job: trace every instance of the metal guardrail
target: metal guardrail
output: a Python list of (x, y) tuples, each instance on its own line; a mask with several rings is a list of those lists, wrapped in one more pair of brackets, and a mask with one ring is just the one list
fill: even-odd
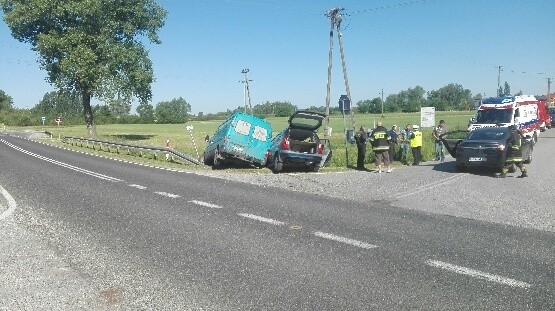
[(87, 148), (91, 144), (94, 150), (98, 144), (99, 150), (104, 150), (105, 147), (108, 152), (111, 152), (111, 148), (115, 149), (117, 153), (120, 153), (120, 149), (126, 149), (128, 155), (130, 155), (132, 150), (139, 153), (139, 156), (143, 156), (145, 152), (151, 152), (156, 160), (157, 156), (157, 153), (162, 153), (166, 155), (166, 160), (170, 159), (174, 160), (174, 157), (181, 159), (188, 163), (198, 165), (202, 164), (199, 160), (193, 157), (171, 149), (151, 146), (140, 146), (92, 139), (88, 138), (66, 136), (62, 138), (62, 142), (67, 142), (73, 145), (79, 145), (83, 147), (85, 142)]

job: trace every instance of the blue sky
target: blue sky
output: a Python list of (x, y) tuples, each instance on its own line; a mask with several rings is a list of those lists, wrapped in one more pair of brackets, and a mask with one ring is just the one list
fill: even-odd
[[(251, 99), (253, 105), (269, 101), (288, 101), (300, 108), (325, 105), (328, 61), (330, 20), (323, 13), (334, 7), (343, 7), (343, 43), (350, 88), (353, 102), (380, 97), (383, 88), (384, 96), (421, 85), (426, 91), (436, 90), (450, 83), (458, 83), (474, 92), (494, 96), (497, 86), (498, 66), (502, 66), (501, 83), (508, 82), (514, 94), (520, 90), (527, 94), (546, 94), (548, 77), (555, 81), (555, 17), (555, 0), (512, 1), (444, 0), (431, 1), (385, 0), (354, 1), (238, 0), (158, 0), (168, 12), (166, 23), (159, 33), (163, 44), (148, 44), (156, 78), (152, 88), (153, 94), (152, 105), (182, 96), (191, 105), (193, 113), (211, 113), (243, 106), (244, 100), (242, 68), (249, 68)], [(4, 22), (0, 26), (0, 88), (13, 98), (15, 107), (32, 108), (48, 92), (55, 89), (45, 81), (46, 73), (38, 69), (37, 58), (28, 45), (14, 40)], [(331, 105), (335, 106), (339, 98), (345, 91), (338, 41), (335, 32), (331, 89)]]

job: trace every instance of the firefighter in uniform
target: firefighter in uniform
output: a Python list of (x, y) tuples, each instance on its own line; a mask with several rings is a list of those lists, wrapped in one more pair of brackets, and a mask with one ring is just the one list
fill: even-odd
[(387, 168), (387, 174), (392, 172), (390, 159), (389, 158), (389, 142), (391, 138), (388, 134), (388, 130), (384, 127), (382, 122), (378, 120), (377, 126), (372, 132), (369, 137), (372, 145), (372, 148), (375, 154), (375, 164), (378, 169), (377, 173), (382, 173), (382, 165), (385, 165)]
[(413, 159), (413, 165), (419, 165), (422, 155), (421, 157), (422, 139), (422, 133), (419, 129), (419, 125), (413, 125), (412, 128), (412, 132), (410, 137), (409, 138), (409, 143), (412, 151)]
[(357, 169), (360, 170), (365, 170), (364, 164), (366, 151), (367, 134), (363, 127), (361, 126), (359, 130), (355, 135), (355, 140), (357, 147)]
[(518, 129), (517, 125), (510, 125), (511, 132), (508, 143), (508, 147), (506, 159), (506, 163), (501, 169), (501, 174), (497, 176), (500, 178), (505, 178), (507, 173), (509, 170), (509, 166), (513, 164), (517, 165), (521, 172), (521, 175), (516, 178), (523, 178), (528, 176), (526, 168), (523, 163), (522, 152), (522, 136)]

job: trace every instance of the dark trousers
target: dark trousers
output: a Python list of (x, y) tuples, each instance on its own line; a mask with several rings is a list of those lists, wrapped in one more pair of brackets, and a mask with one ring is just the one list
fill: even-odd
[(421, 160), (421, 146), (419, 147), (412, 147), (412, 152), (413, 158), (414, 160), (413, 165), (419, 165), (419, 164)]
[(364, 169), (364, 165), (366, 150), (366, 145), (361, 145), (357, 144), (357, 169)]
[(395, 159), (396, 151), (396, 147), (397, 143), (395, 142), (389, 142), (389, 159), (391, 163), (393, 163)]

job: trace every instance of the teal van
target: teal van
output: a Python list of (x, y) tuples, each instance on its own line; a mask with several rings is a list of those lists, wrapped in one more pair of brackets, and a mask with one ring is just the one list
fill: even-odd
[(262, 167), (266, 165), (268, 157), (268, 152), (271, 141), (272, 131), (270, 124), (266, 121), (257, 117), (241, 112), (236, 112), (224, 121), (218, 128), (212, 137), (209, 137), (207, 146), (203, 155), (202, 160), (206, 165), (210, 165), (214, 168), (219, 167), (226, 162), (239, 161)]

